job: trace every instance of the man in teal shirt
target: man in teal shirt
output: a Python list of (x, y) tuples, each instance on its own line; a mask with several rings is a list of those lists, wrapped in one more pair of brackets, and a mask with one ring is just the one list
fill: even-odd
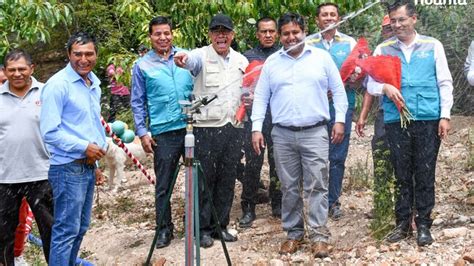
[[(157, 178), (155, 199), (156, 219), (158, 230), (158, 237), (155, 248), (163, 248), (169, 245), (173, 236), (173, 224), (171, 220), (171, 208), (167, 199), (168, 191), (173, 189), (170, 185), (180, 157), (184, 152), (184, 139), (186, 132), (186, 124), (178, 101), (188, 99), (193, 87), (193, 80), (189, 71), (178, 67), (174, 64), (174, 53), (182, 50), (173, 46), (172, 22), (166, 17), (159, 16), (152, 19), (149, 24), (149, 36), (153, 49), (138, 60), (133, 69), (132, 94), (131, 100), (137, 135), (139, 136), (144, 150), (149, 153), (154, 153), (154, 161), (155, 173)], [(163, 224), (158, 224), (159, 218), (164, 215)], [(163, 209), (166, 203), (169, 207), (165, 213)], [(151, 136), (147, 135), (150, 130)]]

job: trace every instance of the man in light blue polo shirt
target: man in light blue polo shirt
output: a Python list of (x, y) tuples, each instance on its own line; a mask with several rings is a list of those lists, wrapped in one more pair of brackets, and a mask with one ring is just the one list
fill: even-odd
[(97, 57), (97, 48), (95, 38), (87, 33), (80, 32), (71, 36), (67, 44), (68, 55), (70, 62), (67, 66), (49, 79), (44, 88), (41, 97), (43, 107), (40, 118), (41, 133), (51, 155), (48, 178), (53, 188), (54, 204), (54, 220), (49, 265), (74, 265), (83, 237), (87, 230), (90, 222), (92, 208), (95, 179), (96, 161), (104, 156), (106, 147), (105, 134), (100, 121), (100, 81), (92, 71), (96, 63)]
[[(287, 233), (287, 239), (280, 248), (280, 254), (296, 252), (304, 236), (305, 220), (309, 229), (309, 237), (312, 244), (312, 252), (315, 257), (328, 257), (329, 232), (326, 226), (328, 214), (328, 172), (329, 135), (331, 139), (331, 143), (340, 143), (344, 136), (344, 122), (348, 104), (343, 84), (338, 69), (327, 52), (305, 44), (305, 22), (299, 14), (287, 13), (278, 20), (278, 30), (283, 48), (271, 55), (264, 64), (255, 92), (255, 96), (252, 108), (252, 142), (255, 150), (259, 155), (265, 144), (262, 129), (268, 103), (270, 103), (273, 127), (271, 134), (274, 146), (274, 154), (277, 172), (281, 182), (282, 198), (282, 219), (283, 228)], [(328, 91), (332, 92), (335, 111), (335, 123), (330, 136), (326, 125), (330, 119), (329, 104), (327, 96)], [(308, 216), (304, 218), (303, 199), (300, 192), (300, 184), (303, 184), (303, 194)]]
[(41, 137), (39, 125), (39, 116), (41, 108), (40, 97), (43, 83), (39, 82), (33, 77), (34, 65), (29, 54), (22, 50), (12, 50), (5, 57), (5, 62), (4, 72), (7, 79), (6, 83), (0, 87), (0, 147), (0, 207), (0, 265), (14, 265), (14, 247), (15, 231), (19, 223), (19, 214), (21, 210), (22, 199), (25, 198), (31, 208), (36, 220), (43, 243), (43, 249), (46, 261), (48, 261), (53, 220), (53, 199), (51, 187), (48, 181), (49, 155)]

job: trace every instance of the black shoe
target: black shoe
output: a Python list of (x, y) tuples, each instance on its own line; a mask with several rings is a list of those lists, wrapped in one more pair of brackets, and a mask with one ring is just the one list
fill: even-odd
[(419, 246), (423, 246), (432, 244), (434, 240), (433, 239), (430, 232), (430, 228), (426, 225), (417, 225), (417, 245)]
[(158, 236), (156, 244), (156, 248), (158, 249), (163, 248), (169, 246), (172, 239), (173, 239), (173, 233), (167, 230), (163, 230), (158, 233)]
[(243, 213), (243, 214), (239, 221), (239, 227), (243, 228), (247, 228), (251, 227), (253, 222), (256, 218), (256, 216), (255, 211), (247, 210), (246, 209)]
[(410, 221), (403, 221), (396, 226), (394, 230), (393, 229), (386, 238), (386, 241), (391, 243), (395, 243), (400, 241), (410, 236)]
[(260, 187), (257, 191), (257, 192), (256, 198), (257, 204), (262, 204), (270, 202), (269, 191), (261, 188)]
[(212, 237), (210, 235), (206, 234), (202, 234), (200, 237), (200, 247), (207, 248), (211, 247), (213, 245), (214, 241)]
[(272, 216), (276, 218), (281, 219), (281, 201), (277, 203), (273, 203), (272, 201)]
[(336, 205), (329, 209), (328, 217), (329, 216), (332, 220), (336, 221), (342, 218), (344, 214), (342, 210), (341, 211), (340, 206)]
[[(227, 230), (228, 229), (221, 230), (223, 239), (225, 242), (233, 242), (237, 241), (237, 237), (230, 234)], [(215, 231), (212, 235), (212, 237), (216, 239), (220, 239), (220, 235), (216, 232)]]

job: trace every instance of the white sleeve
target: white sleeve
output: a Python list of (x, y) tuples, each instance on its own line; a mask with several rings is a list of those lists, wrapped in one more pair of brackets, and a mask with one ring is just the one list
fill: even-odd
[(464, 71), (468, 81), (471, 86), (474, 86), (474, 41), (472, 41), (468, 51), (468, 55), (466, 59)]
[(265, 116), (267, 107), (270, 100), (271, 91), (270, 84), (270, 78), (268, 74), (267, 65), (264, 64), (257, 84), (254, 93), (254, 98), (252, 108), (252, 113), (251, 117), (252, 125), (252, 132), (257, 131), (262, 132), (263, 123)]
[(332, 92), (332, 96), (334, 104), (335, 112), (335, 122), (345, 123), (345, 117), (347, 112), (348, 106), (348, 102), (346, 93), (345, 88), (343, 83), (338, 69), (336, 65), (329, 54), (330, 53), (326, 53), (325, 64), (328, 77), (328, 86)]
[[(368, 76), (367, 87), (367, 89), (368, 93), (374, 96), (379, 96), (383, 95), (383, 89), (384, 83), (376, 82), (378, 81), (374, 80), (371, 76)], [(381, 54), (381, 50), (379, 46), (377, 46), (373, 53), (374, 56), (380, 55)]]
[(201, 72), (202, 68), (202, 61), (203, 53), (202, 48), (198, 48), (188, 52), (186, 52), (188, 56), (185, 67), (187, 69), (194, 75), (192, 76), (196, 76)]
[(437, 84), (439, 89), (440, 99), (440, 105), (441, 111), (440, 116), (443, 117), (450, 118), (450, 112), (453, 105), (453, 80), (449, 69), (448, 64), (443, 46), (440, 41), (436, 41), (435, 44), (434, 55), (436, 64), (436, 68)]

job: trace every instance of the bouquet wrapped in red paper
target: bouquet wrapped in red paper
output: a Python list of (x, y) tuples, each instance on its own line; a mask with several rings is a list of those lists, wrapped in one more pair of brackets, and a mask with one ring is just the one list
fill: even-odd
[(345, 82), (349, 79), (351, 82), (355, 82), (361, 80), (365, 77), (366, 73), (361, 68), (356, 65), (356, 60), (364, 59), (368, 57), (371, 53), (367, 42), (365, 38), (361, 37), (358, 41), (356, 45), (349, 55), (343, 63), (340, 70), (340, 74), (343, 82)]
[(254, 60), (250, 62), (245, 71), (242, 84), (242, 97), (241, 104), (238, 109), (235, 117), (238, 123), (240, 123), (244, 120), (246, 113), (246, 109), (250, 108), (253, 100), (253, 96), (255, 87), (260, 75), (262, 66), (264, 62), (259, 60)]
[[(396, 88), (401, 91), (401, 62), (399, 57), (395, 56), (383, 55), (373, 56), (363, 60), (357, 60), (356, 63), (360, 67), (377, 82), (390, 84)], [(395, 102), (396, 107), (400, 113), (400, 117), (401, 127), (405, 128), (410, 121), (414, 119), (413, 116), (407, 107), (400, 102)]]

